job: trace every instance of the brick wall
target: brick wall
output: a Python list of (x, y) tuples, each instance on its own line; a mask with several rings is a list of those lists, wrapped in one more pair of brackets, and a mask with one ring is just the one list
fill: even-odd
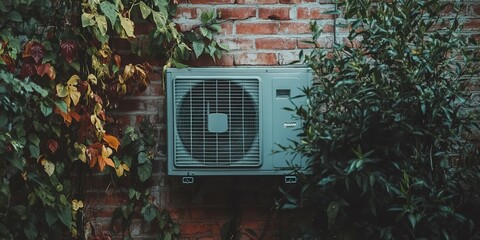
[[(181, 226), (182, 239), (220, 239), (220, 227), (232, 219), (238, 220), (243, 234), (241, 239), (250, 239), (245, 234), (249, 228), (265, 239), (273, 239), (288, 238), (290, 222), (287, 216), (281, 216), (274, 212), (275, 200), (280, 197), (278, 188), (284, 185), (282, 177), (197, 177), (193, 185), (183, 185), (180, 178), (166, 176), (166, 158), (165, 99), (162, 80), (160, 74), (161, 68), (153, 61), (156, 71), (151, 77), (152, 82), (147, 91), (137, 96), (125, 98), (121, 108), (116, 114), (119, 122), (127, 124), (135, 124), (146, 118), (155, 124), (155, 134), (159, 140), (154, 167), (154, 200), (157, 205), (169, 209), (173, 217)], [(321, 13), (334, 8), (333, 0), (188, 0), (182, 0), (178, 6), (178, 15), (175, 21), (181, 26), (182, 30), (188, 30), (197, 25), (202, 11), (215, 10), (221, 15), (223, 32), (216, 38), (229, 46), (231, 51), (215, 62), (208, 58), (202, 58), (190, 64), (194, 66), (208, 66), (213, 65), (230, 67), (237, 66), (268, 66), (285, 65), (297, 59), (299, 51), (311, 47), (301, 41), (310, 39), (309, 28), (309, 20), (317, 20), (326, 33), (319, 39), (321, 46), (329, 46), (333, 40), (334, 29), (332, 16)], [(125, 194), (114, 187), (107, 185), (109, 181), (100, 176), (95, 176), (89, 180), (97, 186), (88, 190), (85, 221), (87, 225), (87, 230), (98, 234), (112, 229), (119, 230), (119, 226), (110, 224), (111, 213), (115, 207), (122, 203)], [(480, 40), (480, 0), (466, 1), (463, 12), (466, 29), (464, 33), (473, 35)], [(134, 239), (149, 239), (153, 237), (140, 220), (134, 220), (131, 230)], [(345, 29), (336, 28), (337, 42), (346, 34)], [(476, 94), (480, 96), (478, 89), (473, 89)]]

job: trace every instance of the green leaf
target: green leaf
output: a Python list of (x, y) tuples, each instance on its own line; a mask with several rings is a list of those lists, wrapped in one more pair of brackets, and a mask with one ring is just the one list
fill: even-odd
[(142, 151), (138, 153), (137, 159), (139, 164), (144, 164), (142, 163), (148, 162), (150, 161), (147, 156), (145, 152), (146, 151)]
[(206, 24), (211, 21), (215, 19), (216, 18), (215, 13), (215, 11), (209, 11), (207, 12), (202, 12), (201, 16), (201, 20), (203, 24)]
[(162, 13), (154, 11), (152, 11), (152, 13), (153, 19), (157, 27), (157, 29), (164, 29), (166, 24), (166, 21), (164, 15)]
[(7, 158), (10, 163), (11, 164), (19, 170), (23, 171), (26, 165), (26, 160), (22, 157), (17, 158), (9, 157), (11, 158)]
[(417, 220), (414, 214), (409, 214), (408, 217), (408, 219), (413, 229), (415, 229), (417, 221)]
[(118, 15), (120, 18), (121, 25), (125, 32), (128, 37), (132, 37), (133, 38), (135, 37), (134, 32), (134, 24), (130, 19), (123, 17), (120, 15)]
[(337, 217), (339, 210), (339, 206), (338, 202), (336, 202), (332, 201), (327, 208), (328, 226), (334, 226), (334, 223)]
[(95, 23), (95, 15), (93, 14), (83, 12), (81, 16), (82, 26), (83, 27), (93, 26)]
[(35, 83), (31, 82), (30, 84), (33, 90), (34, 90), (38, 93), (43, 97), (49, 96), (48, 95), (48, 91), (44, 89), (40, 86)]
[(64, 113), (67, 113), (68, 112), (68, 108), (66, 103), (62, 100), (57, 100), (56, 99), (55, 104), (59, 109), (60, 110)]
[(198, 58), (203, 52), (205, 44), (204, 43), (199, 41), (196, 41), (192, 43), (192, 46), (196, 57)]
[(54, 210), (49, 207), (47, 207), (45, 211), (45, 213), (46, 221), (49, 227), (51, 226), (58, 221), (59, 218), (58, 217), (55, 210)]
[(39, 158), (40, 154), (40, 148), (37, 146), (31, 144), (29, 146), (29, 150), (31, 155), (32, 156), (30, 157)]
[(28, 138), (30, 142), (36, 146), (39, 146), (40, 144), (40, 139), (37, 134), (32, 133), (28, 135)]
[(297, 207), (297, 205), (289, 203), (285, 203), (287, 204), (283, 204), (281, 208), (287, 210), (292, 209), (296, 209)]
[(165, 235), (164, 240), (171, 240), (172, 236), (171, 238), (171, 233), (170, 232), (166, 232)]
[(41, 102), (40, 105), (40, 109), (44, 116), (48, 116), (52, 113), (53, 109), (52, 107), (47, 105), (47, 103), (43, 102)]
[(149, 6), (148, 6), (142, 1), (140, 1), (139, 5), (140, 9), (143, 19), (145, 19), (151, 14), (152, 10)]
[(157, 211), (155, 207), (150, 204), (147, 204), (142, 208), (141, 213), (143, 216), (146, 222), (150, 223), (156, 216), (157, 215)]
[(21, 22), (23, 21), (22, 17), (17, 11), (13, 10), (13, 11), (8, 12), (5, 17), (10, 20), (14, 22)]
[(202, 35), (202, 36), (207, 37), (210, 33), (210, 32), (207, 28), (203, 27), (200, 27), (200, 31)]
[(38, 234), (38, 231), (36, 227), (32, 221), (29, 221), (25, 224), (23, 224), (23, 230), (25, 235), (28, 240), (32, 240), (37, 238)]
[(60, 207), (56, 212), (58, 217), (64, 225), (68, 228), (70, 228), (72, 224), (72, 215), (71, 210), (69, 207), (63, 206), (65, 207)]
[(220, 25), (218, 24), (214, 24), (210, 25), (207, 27), (215, 32), (220, 32), (222, 29)]
[(117, 19), (117, 8), (113, 3), (106, 1), (102, 1), (100, 4), (100, 8), (101, 10), (109, 20), (110, 22), (112, 27), (116, 25), (115, 24)]
[(229, 51), (229, 49), (228, 45), (221, 43), (219, 43), (217, 42), (218, 47), (226, 51)]
[(150, 178), (152, 173), (152, 163), (149, 161), (147, 161), (142, 164), (138, 165), (137, 169), (138, 175), (141, 181), (144, 182)]

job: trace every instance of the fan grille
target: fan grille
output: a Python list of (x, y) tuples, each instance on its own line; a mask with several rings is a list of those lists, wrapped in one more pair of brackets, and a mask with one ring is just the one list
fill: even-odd
[[(175, 165), (180, 166), (203, 166), (208, 167), (217, 166), (221, 167), (232, 166), (260, 166), (259, 131), (258, 107), (259, 99), (259, 84), (258, 79), (232, 80), (219, 79), (205, 80), (177, 79), (175, 83), (176, 129), (178, 136), (176, 140), (176, 152)], [(223, 120), (226, 126), (224, 130), (212, 131), (209, 126), (209, 116), (218, 115), (226, 116)]]

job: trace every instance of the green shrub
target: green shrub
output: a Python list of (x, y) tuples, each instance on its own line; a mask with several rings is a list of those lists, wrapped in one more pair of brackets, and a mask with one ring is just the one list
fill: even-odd
[[(478, 47), (473, 41), (462, 35), (460, 17), (454, 14), (460, 7), (450, 3), (454, 13), (445, 13), (441, 1), (399, 0), (388, 1), (345, 0), (340, 5), (350, 32), (342, 44), (335, 44), (332, 49), (317, 48), (301, 58), (315, 71), (317, 78), (313, 87), (303, 90), (308, 100), (306, 105), (296, 107), (295, 112), (303, 122), (302, 140), (291, 147), (293, 151), (309, 157), (313, 174), (300, 177), (303, 182), (301, 189), (286, 192), (282, 207), (298, 214), (300, 227), (304, 235), (324, 239), (465, 239), (480, 237), (480, 199), (479, 195), (480, 173), (477, 150), (473, 138), (476, 127), (473, 111), (465, 107), (472, 102), (465, 90), (478, 74)], [(322, 32), (317, 24), (312, 22), (314, 44)]]

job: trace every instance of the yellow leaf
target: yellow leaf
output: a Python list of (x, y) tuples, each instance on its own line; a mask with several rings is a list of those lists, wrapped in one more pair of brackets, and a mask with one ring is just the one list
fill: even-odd
[(41, 165), (44, 167), (44, 171), (48, 174), (48, 176), (54, 175), (53, 174), (55, 170), (55, 166), (54, 163), (51, 162), (45, 159), (42, 159), (41, 161)]
[(106, 146), (102, 145), (101, 156), (100, 154), (97, 158), (99, 167), (102, 172), (106, 165), (111, 166), (109, 167), (115, 168), (115, 165), (113, 161), (108, 157), (112, 154), (113, 150), (108, 147), (104, 147)]
[(60, 83), (56, 85), (57, 96), (60, 97), (66, 97), (68, 94), (68, 88), (62, 84)]
[(77, 85), (79, 80), (80, 80), (80, 77), (77, 75), (72, 75), (68, 81), (67, 82), (68, 85)]
[(107, 20), (106, 16), (100, 15), (96, 15), (95, 17), (97, 24), (98, 28), (99, 28), (101, 36), (102, 35), (106, 35), (107, 29)]
[(124, 163), (121, 164), (121, 165), (124, 170), (129, 171), (130, 171), (130, 169), (128, 165)]
[(77, 88), (73, 86), (72, 86), (70, 87), (69, 88), (69, 95), (73, 102), (74, 106), (76, 106), (77, 105), (79, 101), (81, 96), (80, 92), (78, 92)]
[(73, 211), (77, 211), (79, 209), (84, 207), (83, 201), (75, 199), (73, 199), (72, 202), (72, 209)]
[(133, 65), (131, 64), (129, 64), (125, 66), (123, 75), (124, 81), (126, 81), (132, 77), (135, 71), (135, 69)]
[(135, 37), (134, 32), (134, 25), (133, 21), (132, 21), (128, 18), (126, 18), (122, 16), (119, 14), (120, 20), (121, 25), (123, 29), (124, 29), (127, 36), (130, 37), (134, 38)]
[(117, 151), (120, 144), (119, 140), (114, 136), (106, 134), (103, 138), (104, 141), (111, 147)]
[(117, 167), (116, 168), (116, 173), (118, 177), (120, 177), (124, 175), (124, 171), (130, 171), (130, 170), (129, 166), (124, 163), (122, 163)]
[(124, 169), (120, 166), (117, 168), (115, 168), (116, 174), (119, 178), (120, 177), (123, 176), (124, 172)]
[(95, 75), (91, 74), (90, 73), (87, 77), (87, 79), (91, 84), (96, 85), (97, 83), (97, 79)]
[(87, 160), (86, 155), (86, 146), (82, 144), (76, 143), (75, 141), (74, 146), (76, 153), (77, 156), (75, 156), (83, 162), (86, 163)]

